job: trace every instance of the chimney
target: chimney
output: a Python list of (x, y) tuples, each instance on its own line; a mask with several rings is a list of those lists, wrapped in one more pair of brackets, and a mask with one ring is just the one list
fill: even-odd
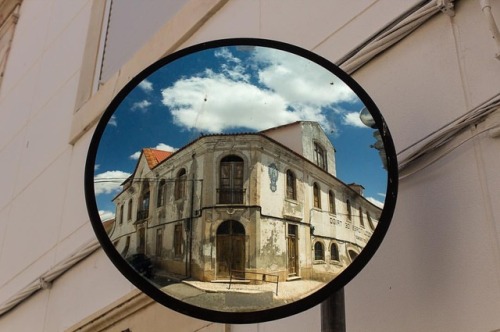
[(362, 185), (354, 183), (349, 184), (347, 185), (357, 193), (362, 196), (364, 196), (364, 189), (365, 189)]

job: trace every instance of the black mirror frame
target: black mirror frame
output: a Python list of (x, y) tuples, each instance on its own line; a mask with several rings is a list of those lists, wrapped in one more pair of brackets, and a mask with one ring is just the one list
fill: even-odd
[[(97, 237), (103, 249), (112, 262), (125, 277), (138, 288), (157, 302), (171, 309), (189, 316), (208, 321), (238, 324), (263, 322), (287, 317), (308, 309), (320, 303), (347, 284), (362, 270), (378, 249), (389, 227), (396, 204), (398, 181), (398, 171), (395, 147), (389, 131), (383, 118), (376, 105), (368, 95), (351, 77), (329, 61), (309, 51), (293, 45), (272, 40), (249, 38), (233, 38), (206, 42), (186, 48), (166, 56), (148, 67), (131, 80), (113, 99), (103, 114), (97, 125), (90, 144), (85, 166), (84, 183), (86, 203), (91, 223)], [(150, 282), (138, 274), (115, 249), (103, 226), (98, 210), (94, 187), (94, 168), (99, 144), (108, 122), (119, 105), (138, 84), (158, 69), (184, 56), (204, 50), (227, 46), (256, 46), (267, 47), (284, 51), (300, 56), (318, 64), (338, 77), (352, 89), (369, 110), (382, 137), (386, 155), (388, 177), (385, 203), (377, 226), (371, 238), (359, 255), (345, 270), (319, 290), (308, 296), (292, 303), (270, 309), (248, 312), (226, 312), (212, 310), (191, 305), (170, 296), (163, 292)]]

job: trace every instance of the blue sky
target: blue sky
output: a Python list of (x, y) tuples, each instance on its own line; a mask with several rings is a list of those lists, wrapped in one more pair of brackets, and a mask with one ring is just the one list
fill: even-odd
[(258, 131), (300, 120), (317, 121), (323, 128), (336, 148), (337, 176), (346, 183), (356, 182), (365, 186), (365, 197), (375, 202), (383, 202), (387, 178), (377, 151), (369, 146), (375, 143), (373, 130), (363, 125), (359, 119), (359, 113), (364, 105), (350, 88), (333, 74), (315, 63), (293, 54), (265, 47), (237, 47), (233, 46), (206, 50), (188, 55), (172, 62), (161, 68), (141, 82), (121, 103), (107, 125), (98, 149), (95, 171), (97, 202), (102, 218), (106, 219), (114, 215), (114, 206), (111, 200), (119, 191), (121, 181), (133, 172), (141, 149), (147, 147), (171, 151), (180, 148), (201, 134)]

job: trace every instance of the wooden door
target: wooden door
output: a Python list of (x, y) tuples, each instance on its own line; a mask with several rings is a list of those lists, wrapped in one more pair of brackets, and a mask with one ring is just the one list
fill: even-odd
[[(245, 235), (243, 226), (238, 221), (226, 221), (220, 225), (217, 231), (216, 246), (216, 263), (217, 269), (216, 271), (218, 279), (225, 279), (230, 277), (231, 271), (245, 271)], [(233, 273), (233, 276), (243, 277), (245, 273)]]
[(290, 276), (294, 276), (298, 274), (297, 268), (298, 264), (297, 255), (297, 226), (295, 225), (288, 225), (287, 249), (288, 253), (288, 273)]

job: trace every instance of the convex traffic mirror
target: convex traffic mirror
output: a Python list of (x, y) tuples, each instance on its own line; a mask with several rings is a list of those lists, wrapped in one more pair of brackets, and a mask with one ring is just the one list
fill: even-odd
[(137, 287), (163, 305), (191, 316), (212, 321), (232, 323), (258, 322), (285, 317), (316, 305), (349, 282), (366, 264), (380, 244), (392, 217), (396, 198), (397, 174), (394, 146), (384, 120), (374, 103), (357, 83), (332, 63), (306, 50), (279, 42), (257, 39), (228, 39), (196, 45), (170, 55), (147, 68), (125, 86), (109, 105), (98, 124), (89, 149), (85, 173), (86, 200), (93, 228), (105, 252), (120, 271)]

